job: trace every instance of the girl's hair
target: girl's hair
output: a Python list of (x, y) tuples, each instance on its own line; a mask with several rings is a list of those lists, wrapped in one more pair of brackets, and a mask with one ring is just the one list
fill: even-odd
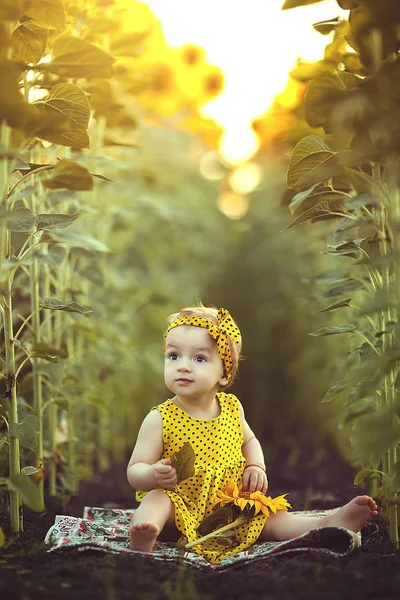
[[(177, 319), (183, 317), (202, 317), (217, 325), (217, 318), (218, 310), (214, 307), (207, 307), (199, 303), (199, 306), (182, 308), (179, 312), (171, 314), (167, 319), (168, 326)], [(227, 335), (229, 348), (232, 359), (232, 374), (229, 383), (224, 386), (221, 386), (222, 390), (228, 388), (233, 382), (236, 376), (238, 370), (239, 362), (241, 358), (241, 354), (242, 344), (241, 339), (238, 344)]]

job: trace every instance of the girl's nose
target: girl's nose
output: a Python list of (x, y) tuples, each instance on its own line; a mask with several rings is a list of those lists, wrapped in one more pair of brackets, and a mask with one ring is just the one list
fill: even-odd
[(184, 362), (182, 362), (179, 364), (178, 371), (190, 371), (190, 366)]

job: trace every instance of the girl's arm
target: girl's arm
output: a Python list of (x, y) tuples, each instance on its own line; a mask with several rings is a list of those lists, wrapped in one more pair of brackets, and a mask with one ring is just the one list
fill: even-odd
[(244, 439), (242, 447), (242, 452), (248, 466), (245, 469), (243, 479), (243, 489), (252, 492), (258, 490), (265, 494), (268, 488), (268, 483), (265, 466), (264, 454), (260, 443), (248, 424), (245, 418), (243, 407), (239, 401), (240, 420)]
[(145, 418), (140, 428), (135, 446), (127, 468), (127, 476), (129, 484), (134, 488), (146, 491), (157, 488), (169, 488), (176, 484), (174, 480), (176, 474), (175, 470), (170, 465), (168, 460), (160, 460), (163, 452), (162, 427), (162, 417), (158, 410), (153, 410)]

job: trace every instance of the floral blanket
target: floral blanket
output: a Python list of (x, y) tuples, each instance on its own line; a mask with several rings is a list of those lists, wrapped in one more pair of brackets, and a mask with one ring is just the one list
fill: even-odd
[[(331, 527), (321, 527), (299, 537), (285, 542), (263, 542), (257, 543), (247, 550), (228, 557), (219, 564), (211, 564), (201, 556), (168, 543), (156, 543), (152, 553), (146, 555), (150, 561), (168, 561), (172, 562), (181, 560), (195, 567), (213, 569), (222, 571), (239, 564), (263, 560), (286, 553), (305, 552), (311, 553), (320, 552), (337, 557), (347, 556), (355, 549), (361, 545), (361, 536), (343, 528)], [(49, 530), (45, 538), (45, 542), (50, 545), (48, 552), (74, 547), (80, 550), (92, 550), (115, 553), (143, 554), (129, 549), (129, 526), (133, 510), (86, 507), (82, 518), (61, 515), (57, 516), (54, 524)], [(324, 516), (330, 511), (308, 511), (296, 514), (315, 516)]]

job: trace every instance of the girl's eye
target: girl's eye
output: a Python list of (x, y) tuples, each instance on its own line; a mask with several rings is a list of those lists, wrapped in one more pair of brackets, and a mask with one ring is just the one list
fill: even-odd
[(206, 358), (203, 356), (196, 356), (195, 359), (196, 362), (202, 363), (206, 361)]
[(172, 353), (168, 355), (168, 358), (171, 360), (176, 360), (178, 359), (178, 355), (176, 353)]

